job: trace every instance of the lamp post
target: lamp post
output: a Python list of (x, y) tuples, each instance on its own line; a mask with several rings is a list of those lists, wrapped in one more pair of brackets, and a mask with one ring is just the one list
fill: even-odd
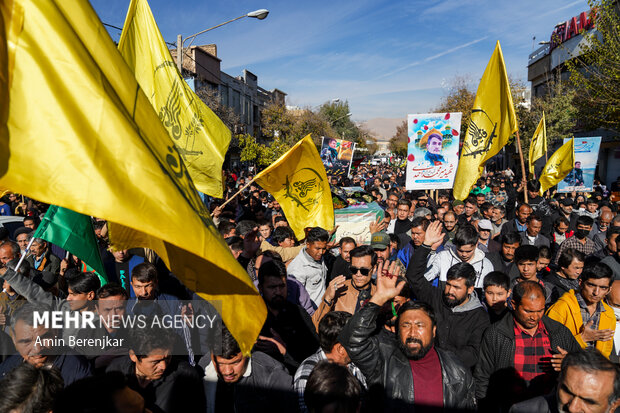
[(270, 12), (266, 9), (259, 9), (230, 20), (194, 34), (183, 39), (180, 33), (177, 37), (177, 65), (179, 72), (182, 76), (183, 45), (188, 39), (193, 39), (187, 47), (190, 47), (197, 35), (199, 35), (220, 27), (227, 24), (246, 17), (257, 18), (255, 19), (261, 20), (265, 19)]

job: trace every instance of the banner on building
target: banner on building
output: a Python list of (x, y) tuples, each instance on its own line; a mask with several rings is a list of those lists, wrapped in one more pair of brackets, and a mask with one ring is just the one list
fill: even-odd
[[(595, 171), (598, 159), (598, 155), (601, 141), (601, 137), (587, 137), (585, 138), (574, 138), (574, 168), (558, 185), (558, 192), (593, 192), (593, 183)], [(570, 140), (572, 138), (565, 138), (564, 143)]]
[(437, 113), (433, 114), (418, 114), (408, 115), (408, 151), (406, 173), (406, 190), (431, 189), (443, 189), (452, 188), (458, 164), (459, 141), (461, 121), (461, 113)]
[(328, 176), (347, 176), (353, 159), (354, 145), (352, 142), (344, 140), (322, 137), (321, 158)]

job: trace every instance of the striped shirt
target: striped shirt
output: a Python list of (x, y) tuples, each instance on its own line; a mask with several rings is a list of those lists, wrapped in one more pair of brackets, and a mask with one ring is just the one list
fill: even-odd
[[(316, 353), (310, 356), (303, 361), (297, 370), (294, 377), (294, 389), (298, 395), (299, 401), (300, 412), (307, 413), (308, 409), (304, 401), (304, 393), (307, 381), (314, 367), (321, 361), (328, 360), (322, 349), (319, 348)], [(364, 389), (367, 389), (366, 380), (359, 368), (350, 362), (347, 366), (352, 375), (358, 379)]]

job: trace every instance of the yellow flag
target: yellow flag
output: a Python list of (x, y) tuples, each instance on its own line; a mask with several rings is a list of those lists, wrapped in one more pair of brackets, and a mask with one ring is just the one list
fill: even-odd
[(134, 73), (138, 82), (158, 114), (160, 119), (168, 131), (177, 150), (181, 155), (197, 190), (221, 199), (223, 193), (222, 178), (222, 164), (231, 139), (231, 133), (224, 123), (199, 99), (179, 74), (175, 64), (159, 30), (146, 0), (132, 0), (130, 4), (118, 47), (125, 61)]
[(534, 162), (538, 159), (542, 157), (547, 151), (547, 143), (546, 132), (545, 115), (543, 111), (542, 117), (535, 131), (530, 145), (529, 152), (529, 171), (531, 175), (534, 175)]
[(154, 249), (173, 272), (189, 288), (205, 299), (221, 300), (223, 320), (237, 339), (243, 351), (248, 354), (266, 318), (266, 307), (245, 270), (236, 261), (216, 229), (194, 186), (184, 163), (153, 108), (88, 1), (44, 0), (5, 0), (0, 3), (1, 18), (5, 28), (0, 33), (0, 83), (0, 108), (8, 108), (8, 129), (0, 129), (0, 185), (44, 202), (108, 220), (112, 244), (118, 248), (143, 247)]
[(455, 198), (459, 200), (465, 199), (476, 181), (482, 174), (486, 161), (497, 154), (506, 144), (511, 135), (516, 132), (518, 127), (504, 61), (499, 41), (497, 41), (496, 47), (486, 68), (479, 85), (463, 144), (453, 190)]
[(311, 136), (307, 135), (274, 163), (253, 178), (262, 188), (270, 193), (280, 204), (291, 228), (299, 239), (305, 238), (304, 228), (318, 226), (330, 231), (334, 225), (334, 214), (331, 193), (324, 166)]
[(541, 196), (548, 189), (556, 185), (570, 173), (574, 166), (574, 137), (561, 146), (548, 160), (539, 178), (541, 186), (540, 192)]

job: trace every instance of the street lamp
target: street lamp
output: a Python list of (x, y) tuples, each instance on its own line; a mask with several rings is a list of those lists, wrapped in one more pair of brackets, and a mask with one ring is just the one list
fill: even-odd
[(349, 113), (346, 114), (330, 122), (330, 125), (332, 125), (336, 122), (343, 118), (348, 117), (352, 115), (353, 114), (349, 112)]
[(182, 75), (183, 46), (183, 45), (186, 40), (193, 39), (187, 47), (189, 48), (193, 42), (195, 38), (199, 35), (220, 27), (227, 24), (246, 17), (257, 18), (255, 19), (262, 20), (268, 16), (269, 12), (267, 9), (259, 9), (222, 23), (207, 29), (194, 34), (183, 39), (180, 33), (177, 37), (177, 66), (180, 74)]

